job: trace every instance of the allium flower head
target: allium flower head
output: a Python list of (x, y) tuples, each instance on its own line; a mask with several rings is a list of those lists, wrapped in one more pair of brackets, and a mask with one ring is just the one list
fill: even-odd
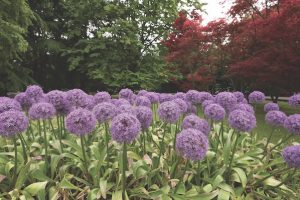
[(20, 92), (22, 93), (18, 93), (14, 98), (14, 100), (16, 100), (20, 104), (22, 108), (27, 110), (31, 105), (31, 101), (30, 100), (26, 94), (25, 92)]
[(186, 101), (183, 100), (179, 98), (177, 98), (171, 101), (175, 102), (178, 106), (178, 107), (180, 110), (181, 114), (183, 114), (187, 112), (188, 106), (186, 102)]
[(186, 94), (182, 92), (177, 92), (174, 96), (175, 100), (177, 98), (184, 100), (186, 100)]
[(151, 107), (151, 102), (147, 97), (143, 96), (138, 96), (135, 100), (135, 105), (138, 106), (142, 106)]
[(112, 134), (112, 139), (118, 142), (119, 143), (125, 143), (123, 142), (129, 143), (133, 141), (138, 135), (141, 130), (141, 124), (137, 118), (133, 115), (126, 113), (122, 113), (124, 114), (120, 114), (113, 118), (110, 128), (111, 136)]
[(285, 121), (287, 117), (286, 114), (280, 111), (278, 111), (272, 110), (274, 111), (270, 111), (266, 114), (265, 119), (265, 121), (269, 124), (275, 126), (283, 126)]
[(160, 94), (159, 95), (159, 103), (163, 103), (168, 101), (172, 101), (174, 99), (174, 95), (167, 93), (162, 93)]
[(114, 104), (106, 102), (102, 102), (104, 103), (97, 104), (93, 109), (93, 112), (95, 116), (99, 123), (102, 123), (106, 122), (110, 120), (115, 116), (116, 112), (116, 106)]
[(172, 101), (167, 101), (165, 102), (160, 104), (158, 108), (158, 114), (161, 120), (166, 121), (164, 122), (174, 123), (179, 119), (180, 115), (180, 110), (178, 104)]
[(206, 100), (202, 102), (202, 108), (205, 109), (205, 107), (211, 104), (214, 104), (215, 103), (214, 100)]
[(201, 131), (204, 135), (208, 136), (210, 132), (210, 126), (206, 120), (202, 119), (197, 116), (193, 114), (186, 116), (183, 120), (182, 125), (182, 129), (188, 129), (190, 128), (195, 129)]
[(116, 106), (118, 107), (122, 105), (131, 105), (129, 101), (125, 99), (112, 99), (111, 103), (112, 103)]
[(94, 96), (90, 95), (86, 95), (86, 104), (82, 107), (91, 111), (93, 109), (96, 104), (95, 99), (94, 101)]
[(271, 102), (264, 105), (264, 110), (266, 113), (273, 110), (279, 111), (279, 105), (277, 103), (273, 103)]
[(285, 161), (288, 165), (288, 166), (296, 168), (300, 168), (300, 145), (295, 145), (293, 146), (289, 146), (285, 148), (282, 152), (282, 155)]
[(148, 128), (149, 128), (150, 124), (151, 124), (153, 115), (152, 110), (148, 107), (143, 106), (139, 106), (135, 108), (135, 110), (136, 116), (139, 121), (141, 124), (142, 129), (144, 130)]
[(215, 102), (222, 106), (226, 111), (230, 111), (237, 103), (237, 99), (236, 96), (229, 92), (221, 92), (217, 94), (215, 98)]
[(288, 116), (285, 121), (284, 123), (284, 127), (290, 132), (297, 135), (300, 135), (300, 114), (294, 114), (289, 116)]
[(288, 103), (289, 101), (289, 105), (293, 107), (300, 107), (300, 93), (298, 94), (296, 94), (290, 97)]
[(121, 89), (119, 93), (119, 98), (124, 98), (122, 99), (130, 100), (133, 94), (134, 94), (132, 90), (127, 88), (123, 89)]
[(6, 111), (0, 114), (0, 135), (3, 136), (7, 137), (11, 137), (26, 130), (28, 126), (29, 122), (28, 118), (27, 118), (23, 112), (14, 110), (9, 110), (11, 111)]
[(249, 104), (243, 103), (239, 103), (234, 106), (233, 107), (231, 111), (236, 110), (242, 110), (250, 113), (253, 114), (255, 113), (254, 108)]
[(148, 92), (143, 96), (145, 96), (149, 99), (151, 103), (158, 103), (159, 101), (159, 95), (157, 93), (153, 92)]
[(121, 105), (116, 108), (116, 115), (118, 115), (124, 113), (128, 113), (134, 115), (134, 110), (132, 106), (130, 105), (124, 104), (122, 105)]
[(208, 92), (199, 92), (199, 103), (201, 103), (201, 104), (206, 100), (212, 100), (215, 98)]
[(34, 120), (39, 119), (49, 119), (55, 116), (56, 111), (53, 105), (49, 103), (36, 103), (31, 106), (29, 110), (29, 117)]
[(186, 94), (186, 99), (192, 103), (193, 104), (200, 104), (202, 100), (200, 95), (198, 91), (194, 90), (189, 90)]
[(233, 95), (237, 98), (237, 102), (239, 103), (243, 102), (244, 98), (244, 94), (242, 92), (236, 91), (237, 92), (233, 92)]
[(66, 95), (67, 103), (72, 107), (78, 108), (83, 107), (87, 104), (87, 94), (83, 91), (80, 89), (73, 89), (68, 91), (67, 90)]
[(42, 99), (44, 94), (43, 90), (40, 86), (36, 85), (32, 85), (28, 86), (25, 92), (27, 96), (31, 101), (32, 103), (36, 103), (40, 101), (40, 99)]
[(177, 135), (176, 140), (176, 149), (180, 155), (188, 159), (196, 161), (197, 160), (202, 160), (205, 156), (208, 150), (208, 140), (206, 136), (200, 131), (195, 129), (184, 129)]
[(80, 108), (75, 110), (74, 109), (71, 113), (70, 112), (66, 118), (65, 123), (66, 129), (71, 133), (80, 136), (85, 135), (90, 133), (95, 129), (97, 121), (93, 113), (86, 109)]
[(187, 108), (187, 112), (185, 113), (189, 114), (188, 113), (192, 114), (196, 114), (197, 110), (196, 106), (194, 106), (191, 102), (187, 101), (186, 100)]
[(105, 102), (110, 102), (111, 98), (111, 96), (108, 92), (102, 91), (104, 92), (97, 92), (94, 96), (94, 100), (96, 104), (102, 103)]
[(143, 96), (147, 93), (149, 93), (145, 90), (140, 90), (137, 95), (139, 96)]
[(241, 110), (233, 110), (229, 115), (229, 123), (231, 127), (238, 130), (238, 131), (249, 132), (254, 128), (256, 127), (256, 119), (254, 115), (248, 112)]
[(225, 118), (226, 112), (224, 108), (218, 104), (210, 104), (204, 108), (204, 114), (207, 118), (212, 119), (212, 120), (217, 122), (221, 121)]
[(55, 90), (48, 92), (46, 95), (49, 103), (50, 103), (56, 108), (54, 109), (60, 110), (64, 108), (65, 106), (66, 108), (66, 93), (62, 91), (56, 90)]
[(249, 94), (248, 99), (249, 99), (249, 103), (261, 103), (265, 100), (265, 96), (264, 93), (263, 93), (259, 91), (253, 91), (253, 92)]
[(15, 110), (20, 111), (22, 110), (21, 106), (19, 102), (13, 99), (7, 98), (1, 98), (0, 101), (0, 113), (2, 113), (6, 111)]

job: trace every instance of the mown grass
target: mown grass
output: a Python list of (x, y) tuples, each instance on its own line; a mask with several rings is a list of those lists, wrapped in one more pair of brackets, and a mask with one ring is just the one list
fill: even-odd
[[(257, 126), (254, 131), (255, 132), (257, 133), (257, 138), (259, 139), (268, 138), (272, 130), (272, 127), (266, 123), (265, 122), (265, 113), (263, 109), (264, 104), (259, 104), (261, 105), (257, 105), (256, 109), (257, 125)], [(300, 110), (298, 107), (297, 109), (290, 106), (289, 106), (287, 102), (284, 102), (282, 101), (278, 103), (280, 107), (280, 110), (289, 115), (293, 114), (298, 113), (300, 114)], [(289, 134), (289, 132), (283, 128), (279, 128), (275, 130), (275, 132), (272, 138), (271, 137), (271, 142), (275, 143), (278, 141), (287, 134)], [(300, 136), (297, 136), (293, 137), (294, 142), (295, 141), (300, 142)]]

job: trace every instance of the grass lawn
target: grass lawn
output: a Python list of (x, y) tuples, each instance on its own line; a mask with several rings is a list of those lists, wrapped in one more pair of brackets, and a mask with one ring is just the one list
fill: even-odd
[[(258, 134), (258, 139), (262, 139), (265, 137), (267, 138), (271, 132), (272, 131), (272, 127), (270, 125), (266, 124), (264, 119), (265, 117), (265, 113), (263, 109), (263, 105), (258, 105), (256, 109), (257, 125), (257, 126), (254, 131)], [(287, 102), (283, 102), (283, 101), (278, 103), (280, 107), (280, 110), (289, 115), (293, 114), (298, 113), (300, 114), (300, 110), (298, 107), (298, 109), (290, 107)], [(290, 134), (283, 128), (278, 128), (274, 133), (272, 138), (271, 141), (272, 142), (276, 142), (286, 135), (286, 134)], [(300, 136), (296, 136), (292, 139), (298, 142), (300, 142)]]

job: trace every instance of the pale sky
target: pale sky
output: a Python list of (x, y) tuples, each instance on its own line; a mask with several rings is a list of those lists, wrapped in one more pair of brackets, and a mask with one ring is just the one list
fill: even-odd
[(220, 2), (222, 2), (225, 0), (201, 0), (201, 2), (206, 3), (208, 4), (202, 8), (208, 13), (207, 14), (203, 13), (203, 15), (202, 15), (204, 19), (204, 24), (207, 24), (208, 22), (219, 18), (226, 17), (226, 13), (230, 7), (232, 0), (226, 0), (226, 2), (224, 5), (220, 5)]

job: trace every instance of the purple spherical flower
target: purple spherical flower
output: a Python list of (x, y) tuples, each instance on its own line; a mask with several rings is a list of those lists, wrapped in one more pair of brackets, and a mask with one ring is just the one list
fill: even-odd
[(276, 126), (283, 126), (284, 123), (287, 117), (286, 114), (280, 111), (277, 111), (273, 110), (275, 111), (270, 111), (266, 114), (265, 119), (266, 122), (271, 125)]
[(149, 99), (151, 103), (158, 103), (159, 101), (159, 95), (157, 93), (153, 92), (148, 92), (143, 96), (145, 96)]
[(91, 111), (93, 109), (96, 104), (95, 99), (94, 101), (94, 96), (90, 95), (86, 95), (86, 104), (82, 107)]
[(232, 109), (237, 103), (237, 98), (232, 93), (228, 92), (221, 92), (217, 94), (215, 98), (215, 102), (222, 106), (226, 111), (228, 111)]
[(118, 115), (124, 113), (128, 113), (133, 115), (135, 114), (134, 111), (133, 107), (130, 105), (125, 104), (118, 106), (116, 109), (116, 115)]
[(200, 131), (195, 129), (186, 129), (184, 130), (183, 130), (177, 135), (176, 140), (176, 149), (180, 155), (188, 159), (193, 160), (202, 160), (205, 156), (208, 150), (208, 140), (206, 136)]
[(44, 98), (44, 94), (43, 90), (40, 86), (36, 85), (32, 85), (28, 86), (25, 92), (27, 96), (31, 101), (33, 103), (41, 102), (39, 101)]
[(148, 128), (149, 128), (150, 124), (151, 124), (153, 115), (152, 110), (148, 107), (143, 106), (139, 106), (135, 108), (135, 110), (136, 116), (139, 121), (141, 124), (142, 129), (144, 130)]
[(159, 95), (159, 103), (167, 102), (168, 101), (172, 101), (174, 99), (174, 95), (167, 93), (162, 93), (160, 94)]
[(186, 113), (188, 109), (188, 105), (187, 105), (186, 101), (183, 100), (179, 98), (177, 98), (171, 101), (175, 102), (178, 106), (178, 107), (180, 110), (181, 114), (182, 114)]
[(180, 110), (178, 104), (172, 101), (167, 101), (165, 102), (160, 104), (158, 108), (158, 114), (161, 120), (166, 121), (164, 122), (174, 123), (179, 119), (180, 115)]
[(0, 135), (3, 136), (7, 137), (11, 137), (26, 130), (28, 126), (29, 122), (28, 118), (27, 118), (23, 112), (14, 110), (9, 110), (11, 111), (6, 111), (0, 114)]
[(190, 114), (188, 113), (192, 114), (196, 114), (197, 110), (196, 106), (194, 106), (191, 102), (187, 101), (186, 100), (187, 108), (187, 112), (185, 113)]
[(264, 105), (264, 110), (266, 113), (273, 110), (275, 111), (279, 111), (279, 105), (277, 103), (273, 103), (271, 102)]
[(1, 98), (0, 101), (0, 113), (2, 113), (6, 111), (15, 110), (20, 111), (22, 110), (21, 106), (19, 102), (13, 99), (7, 98)]
[(261, 103), (265, 100), (265, 96), (264, 93), (263, 93), (259, 91), (253, 91), (253, 92), (249, 94), (248, 99), (249, 99), (249, 103)]
[(128, 113), (122, 113), (124, 114), (117, 115), (117, 116), (113, 118), (110, 128), (111, 136), (112, 134), (112, 139), (118, 142), (119, 143), (125, 143), (123, 142), (129, 143), (133, 141), (138, 135), (141, 130), (141, 124), (137, 118), (133, 115)]
[(231, 110), (231, 111), (236, 110), (242, 110), (250, 113), (253, 114), (255, 113), (254, 108), (249, 104), (241, 103), (239, 103), (234, 106), (233, 107)]
[(138, 106), (142, 106), (151, 107), (151, 102), (147, 97), (143, 96), (138, 96), (135, 100), (135, 105)]
[(80, 89), (73, 89), (66, 92), (66, 99), (68, 104), (72, 107), (78, 108), (83, 107), (85, 107), (87, 103), (87, 94), (83, 91)]
[(202, 102), (202, 108), (205, 109), (205, 107), (211, 104), (214, 104), (215, 103), (214, 100), (206, 100)]
[(201, 104), (206, 100), (212, 100), (215, 98), (208, 92), (199, 92), (198, 96), (199, 94), (199, 103), (201, 103)]
[(97, 92), (94, 96), (94, 100), (96, 104), (102, 103), (105, 102), (110, 102), (111, 98), (111, 96), (108, 92), (102, 91), (104, 92)]
[(97, 121), (94, 115), (91, 111), (81, 108), (80, 108), (73, 111), (66, 117), (65, 123), (66, 129), (71, 133), (80, 136), (85, 135), (92, 132), (95, 129)]
[(97, 104), (93, 109), (93, 112), (95, 116), (99, 123), (102, 123), (106, 122), (110, 120), (115, 116), (116, 112), (116, 106), (114, 104), (106, 102), (102, 102), (104, 103)]
[(111, 103), (112, 103), (116, 106), (118, 107), (122, 105), (131, 105), (129, 101), (125, 99), (112, 99)]
[(288, 101), (290, 103), (288, 104), (294, 107), (300, 107), (300, 93), (298, 94), (296, 94), (290, 97)]
[(254, 128), (256, 127), (256, 119), (254, 115), (246, 111), (240, 110), (233, 110), (229, 115), (229, 123), (231, 127), (238, 130), (238, 131), (249, 132)]
[(119, 98), (121, 99), (122, 98), (128, 100), (130, 100), (133, 94), (134, 94), (132, 90), (127, 88), (123, 89), (121, 89), (119, 93)]
[(29, 110), (29, 117), (34, 120), (39, 119), (49, 119), (55, 116), (56, 111), (53, 105), (49, 103), (36, 103), (31, 106)]
[(288, 165), (288, 166), (296, 168), (300, 168), (300, 145), (295, 145), (293, 146), (289, 146), (285, 148), (282, 152), (282, 155), (285, 161)]
[(297, 135), (300, 135), (300, 114), (295, 114), (288, 116), (284, 122), (284, 127), (290, 132)]
[(226, 112), (224, 108), (218, 104), (209, 104), (209, 105), (205, 107), (204, 111), (204, 115), (208, 118), (213, 120), (214, 121), (218, 122), (223, 120), (225, 118)]
[(242, 98), (244, 99), (240, 102), (243, 103), (248, 104), (248, 100), (246, 98)]
[(198, 91), (194, 90), (190, 90), (186, 93), (186, 97), (187, 101), (191, 102), (193, 104), (200, 104), (201, 102), (201, 96), (200, 96)]
[(148, 92), (145, 90), (140, 90), (137, 95), (139, 96), (143, 96)]
[(60, 110), (62, 110), (65, 106), (66, 108), (66, 93), (62, 91), (56, 90), (55, 90), (48, 92), (46, 95), (49, 103), (50, 103), (54, 106), (57, 111)]
[(25, 92), (20, 92), (22, 93), (18, 93), (14, 98), (14, 100), (16, 100), (20, 104), (22, 108), (26, 110), (31, 106), (31, 102), (29, 98), (28, 97)]
[(182, 125), (182, 129), (188, 129), (190, 128), (195, 129), (200, 131), (207, 136), (209, 135), (210, 131), (210, 126), (206, 120), (202, 119), (197, 116), (193, 114), (186, 116), (183, 120)]
[(233, 95), (237, 98), (237, 102), (239, 103), (243, 102), (244, 98), (244, 94), (242, 92), (236, 91), (237, 92), (233, 92)]
[(186, 94), (182, 92), (178, 92), (173, 96), (176, 98), (183, 99), (181, 100), (186, 100)]

